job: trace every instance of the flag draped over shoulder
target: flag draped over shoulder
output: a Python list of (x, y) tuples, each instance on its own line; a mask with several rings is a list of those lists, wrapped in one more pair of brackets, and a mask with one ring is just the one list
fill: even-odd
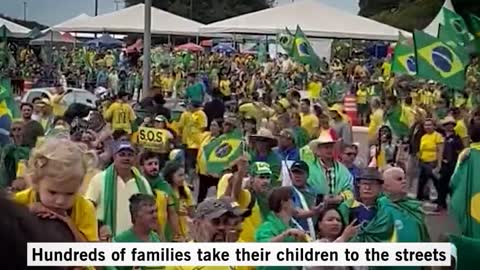
[(480, 239), (480, 180), (480, 167), (478, 166), (480, 163), (480, 143), (472, 143), (467, 155), (467, 150), (461, 153), (459, 158), (459, 162), (452, 177), (450, 186), (452, 191), (450, 205), (450, 211), (456, 220), (463, 235), (469, 237)]
[[(395, 225), (394, 220), (387, 210), (386, 206), (386, 202), (382, 200), (377, 200), (376, 205), (376, 209), (377, 211), (374, 218), (367, 223), (361, 226), (359, 231), (357, 235), (350, 240), (350, 242), (397, 242), (396, 236)], [(351, 209), (356, 207), (360, 204), (352, 198), (342, 203), (338, 208), (339, 211), (345, 224), (349, 224), (351, 221), (349, 220), (350, 214)]]
[(20, 114), (14, 99), (11, 86), (11, 83), (9, 79), (4, 78), (0, 80), (0, 145), (4, 145), (9, 143), (10, 139), (9, 138), (9, 133), (11, 124), (13, 119), (19, 117)]
[(309, 65), (312, 69), (317, 70), (320, 68), (320, 63), (321, 63), (320, 59), (313, 49), (309, 42), (307, 38), (299, 26), (298, 25), (293, 42), (293, 46), (292, 57), (295, 61), (305, 65)]
[(400, 33), (399, 39), (396, 46), (395, 46), (393, 59), (392, 64), (392, 71), (396, 73), (401, 74), (416, 75), (416, 65), (414, 48), (412, 43), (409, 43), (409, 40)]
[(244, 143), (242, 139), (242, 135), (239, 130), (235, 130), (235, 131), (222, 135), (214, 139), (203, 148), (204, 157), (206, 161), (207, 172), (210, 174), (220, 174), (235, 160), (243, 154)]
[(465, 65), (459, 57), (457, 51), (449, 46), (443, 41), (420, 31), (414, 31), (414, 42), (416, 57), (417, 76), (422, 78), (434, 80), (454, 89), (463, 89), (465, 85)]
[(409, 130), (408, 113), (405, 108), (400, 104), (395, 105), (395, 106), (385, 113), (385, 123), (391, 128), (394, 135), (398, 137), (404, 137), (408, 135), (409, 134)]

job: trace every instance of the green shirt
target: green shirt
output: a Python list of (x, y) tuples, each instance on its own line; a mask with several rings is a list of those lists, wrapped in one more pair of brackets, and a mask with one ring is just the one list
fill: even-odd
[(203, 87), (201, 83), (196, 83), (186, 88), (186, 99), (193, 102), (198, 102), (203, 103), (204, 98), (204, 94)]
[[(268, 215), (266, 219), (255, 232), (255, 242), (269, 242), (273, 238), (281, 234), (288, 229), (292, 228), (292, 226), (286, 224), (273, 212)], [(293, 269), (297, 267), (269, 266), (257, 266), (256, 269), (259, 270), (280, 270)], [(294, 237), (288, 236), (283, 239), (283, 242), (297, 242)]]
[[(139, 243), (144, 242), (143, 240), (139, 239), (137, 235), (134, 233), (133, 228), (131, 228), (121, 233), (114, 238), (112, 242), (123, 243)], [(155, 232), (151, 231), (149, 235), (149, 241), (147, 242), (155, 242), (153, 243), (161, 242), (158, 236)], [(122, 270), (130, 270), (134, 267), (128, 266), (118, 266), (116, 267), (109, 267), (109, 269)], [(158, 266), (160, 267), (155, 267), (152, 266), (148, 267), (143, 267), (140, 269), (147, 270), (157, 270), (164, 269), (164, 267)]]

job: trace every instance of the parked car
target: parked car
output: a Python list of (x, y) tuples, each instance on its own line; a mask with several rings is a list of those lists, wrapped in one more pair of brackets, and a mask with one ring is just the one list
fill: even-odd
[[(65, 95), (63, 99), (66, 103), (67, 107), (74, 103), (79, 103), (95, 108), (96, 106), (96, 101), (99, 99), (93, 94), (84, 89), (74, 88), (67, 88), (66, 91), (71, 91)], [(21, 99), (22, 103), (32, 103), (36, 98), (40, 98), (45, 97), (52, 98), (54, 92), (54, 88), (35, 88), (26, 92)]]

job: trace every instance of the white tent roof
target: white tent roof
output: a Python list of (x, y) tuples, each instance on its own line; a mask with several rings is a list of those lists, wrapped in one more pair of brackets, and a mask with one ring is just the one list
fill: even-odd
[[(444, 8), (441, 8), (439, 12), (435, 18), (433, 20), (423, 31), (431, 35), (436, 37), (438, 34), (439, 24), (443, 23), (444, 17), (442, 10)], [(452, 3), (451, 0), (446, 0), (443, 6), (443, 7), (453, 11), (455, 11)]]
[[(79, 20), (63, 24), (52, 28), (56, 30), (68, 32), (98, 32), (121, 33), (144, 33), (144, 4), (138, 4), (133, 6), (113, 12), (83, 20)], [(203, 24), (184, 18), (162, 10), (152, 7), (151, 12), (151, 30), (152, 34), (194, 35), (198, 33), (199, 29)]]
[(203, 33), (212, 33), (216, 32), (231, 33), (270, 34), (277, 34), (285, 30), (285, 27), (294, 32), (298, 23), (307, 36), (327, 38), (348, 38), (361, 39), (384, 40), (397, 40), (400, 30), (396, 28), (362, 17), (351, 14), (344, 11), (332, 8), (313, 0), (307, 0), (279, 6), (239, 16), (210, 24), (199, 29)]
[(83, 21), (83, 20), (87, 20), (91, 18), (93, 18), (92, 17), (84, 13), (81, 14), (68, 20), (67, 20), (54, 26), (49, 28), (42, 31), (44, 33), (53, 29), (60, 28), (66, 26), (68, 26), (67, 27), (71, 25), (76, 24)]
[(2, 18), (0, 18), (0, 27), (4, 25), (6, 26), (9, 31), (15, 34), (27, 34), (32, 30), (30, 29), (15, 23)]

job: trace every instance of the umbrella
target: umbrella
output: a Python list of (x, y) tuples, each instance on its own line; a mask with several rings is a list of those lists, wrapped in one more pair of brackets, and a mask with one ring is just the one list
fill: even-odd
[(182, 51), (199, 52), (203, 52), (204, 50), (204, 48), (200, 46), (193, 43), (188, 43), (175, 47), (176, 52), (177, 51)]
[(233, 48), (230, 44), (220, 43), (212, 48), (212, 51), (218, 53), (232, 53), (236, 52), (235, 48)]
[(123, 46), (123, 42), (120, 41), (107, 34), (106, 34), (104, 35), (103, 35), (99, 38), (88, 41), (87, 44), (88, 46), (95, 47), (114, 48), (121, 47)]

